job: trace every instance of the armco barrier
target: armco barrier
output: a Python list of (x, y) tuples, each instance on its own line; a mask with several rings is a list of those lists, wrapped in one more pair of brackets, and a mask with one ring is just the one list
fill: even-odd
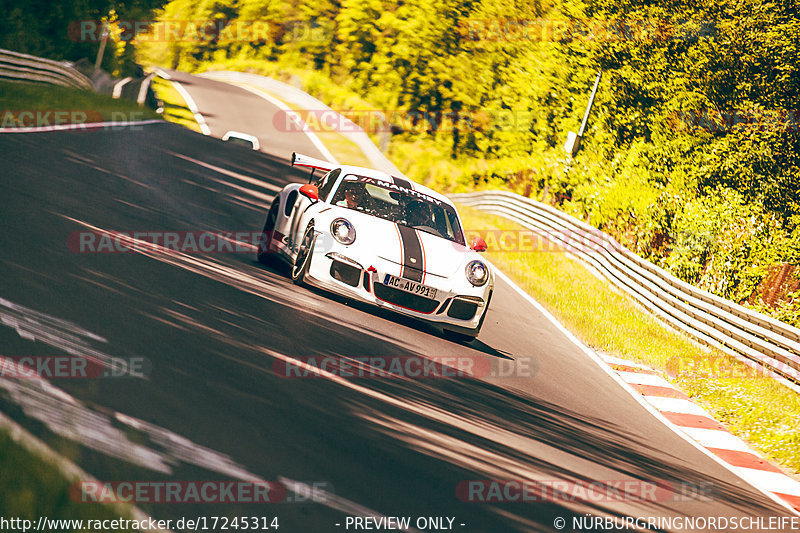
[(777, 320), (744, 307), (686, 283), (628, 250), (599, 230), (546, 204), (510, 192), (490, 191), (450, 195), (453, 200), (465, 205), (509, 218), (547, 238), (581, 259), (656, 315), (705, 344), (719, 349), (736, 357), (751, 366), (759, 367), (769, 375), (800, 393), (800, 330)]
[(91, 80), (73, 68), (67, 63), (50, 60), (4, 49), (0, 49), (0, 79), (32, 81), (58, 85), (74, 87), (87, 90), (93, 90)]

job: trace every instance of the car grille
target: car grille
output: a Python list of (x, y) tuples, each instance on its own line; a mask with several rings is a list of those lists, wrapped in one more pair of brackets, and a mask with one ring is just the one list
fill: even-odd
[(330, 269), (330, 274), (333, 278), (343, 282), (351, 286), (357, 286), (361, 278), (361, 269), (360, 269), (348, 264), (333, 260)]
[(374, 294), (380, 299), (393, 304), (422, 313), (431, 313), (437, 308), (438, 304), (436, 300), (427, 298), (378, 283), (374, 283)]
[(463, 320), (470, 320), (474, 317), (478, 307), (477, 303), (455, 299), (446, 314), (452, 318)]

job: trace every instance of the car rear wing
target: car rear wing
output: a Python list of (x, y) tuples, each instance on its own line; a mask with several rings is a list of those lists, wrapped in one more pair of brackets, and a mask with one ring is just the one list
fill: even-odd
[(293, 152), (291, 160), (291, 165), (294, 166), (303, 167), (322, 170), (326, 172), (336, 168), (335, 164), (329, 162)]
[(311, 172), (309, 178), (309, 184), (313, 179), (315, 170), (319, 169), (325, 172), (331, 171), (335, 167), (332, 163), (294, 152), (292, 152), (291, 165), (294, 166), (310, 168)]

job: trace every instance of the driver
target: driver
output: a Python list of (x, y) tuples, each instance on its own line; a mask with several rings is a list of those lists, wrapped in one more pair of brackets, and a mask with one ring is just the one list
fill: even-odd
[(344, 185), (344, 199), (337, 202), (336, 205), (353, 209), (363, 205), (363, 199), (364, 193), (363, 189), (359, 188), (358, 184), (345, 182)]
[(413, 200), (406, 205), (406, 220), (408, 225), (413, 227), (416, 226), (431, 226), (431, 221), (430, 212), (427, 206), (424, 202), (417, 200)]

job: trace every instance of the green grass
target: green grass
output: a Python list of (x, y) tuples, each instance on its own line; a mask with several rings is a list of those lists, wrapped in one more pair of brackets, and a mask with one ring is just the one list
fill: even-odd
[[(737, 360), (719, 351), (700, 348), (684, 335), (661, 323), (627, 296), (616, 291), (607, 281), (599, 279), (578, 260), (549, 244), (546, 252), (524, 252), (488, 251), (486, 257), (542, 304), (584, 343), (596, 350), (651, 366), (663, 372), (665, 377), (685, 392), (733, 432), (769, 458), (797, 474), (800, 469), (800, 395), (751, 369)], [(466, 230), (483, 231), (487, 230), (526, 231), (523, 227), (507, 219), (463, 206), (458, 206)]]
[(22, 82), (14, 82), (0, 81), (0, 112), (6, 120), (8, 112), (17, 113), (25, 111), (64, 111), (73, 112), (62, 115), (66, 122), (81, 122), (133, 120), (142, 120), (158, 118), (158, 114), (146, 107), (141, 107), (134, 102), (122, 99), (114, 99), (109, 96), (73, 88)]
[(70, 486), (75, 480), (68, 480), (55, 465), (33, 453), (12, 439), (6, 431), (0, 431), (0, 488), (0, 517), (32, 520), (34, 528), (38, 519), (43, 516), (52, 519), (101, 519), (131, 518), (130, 507), (83, 503), (70, 499)]
[(170, 81), (164, 79), (156, 75), (152, 80), (151, 85), (156, 97), (162, 101), (164, 110), (162, 115), (165, 120), (179, 124), (192, 130), (197, 132), (201, 131), (199, 126), (195, 119), (193, 114), (188, 108), (186, 102)]
[(371, 168), (373, 165), (357, 145), (339, 133), (322, 131), (316, 133), (320, 140), (328, 149), (338, 162), (345, 165), (351, 165)]

